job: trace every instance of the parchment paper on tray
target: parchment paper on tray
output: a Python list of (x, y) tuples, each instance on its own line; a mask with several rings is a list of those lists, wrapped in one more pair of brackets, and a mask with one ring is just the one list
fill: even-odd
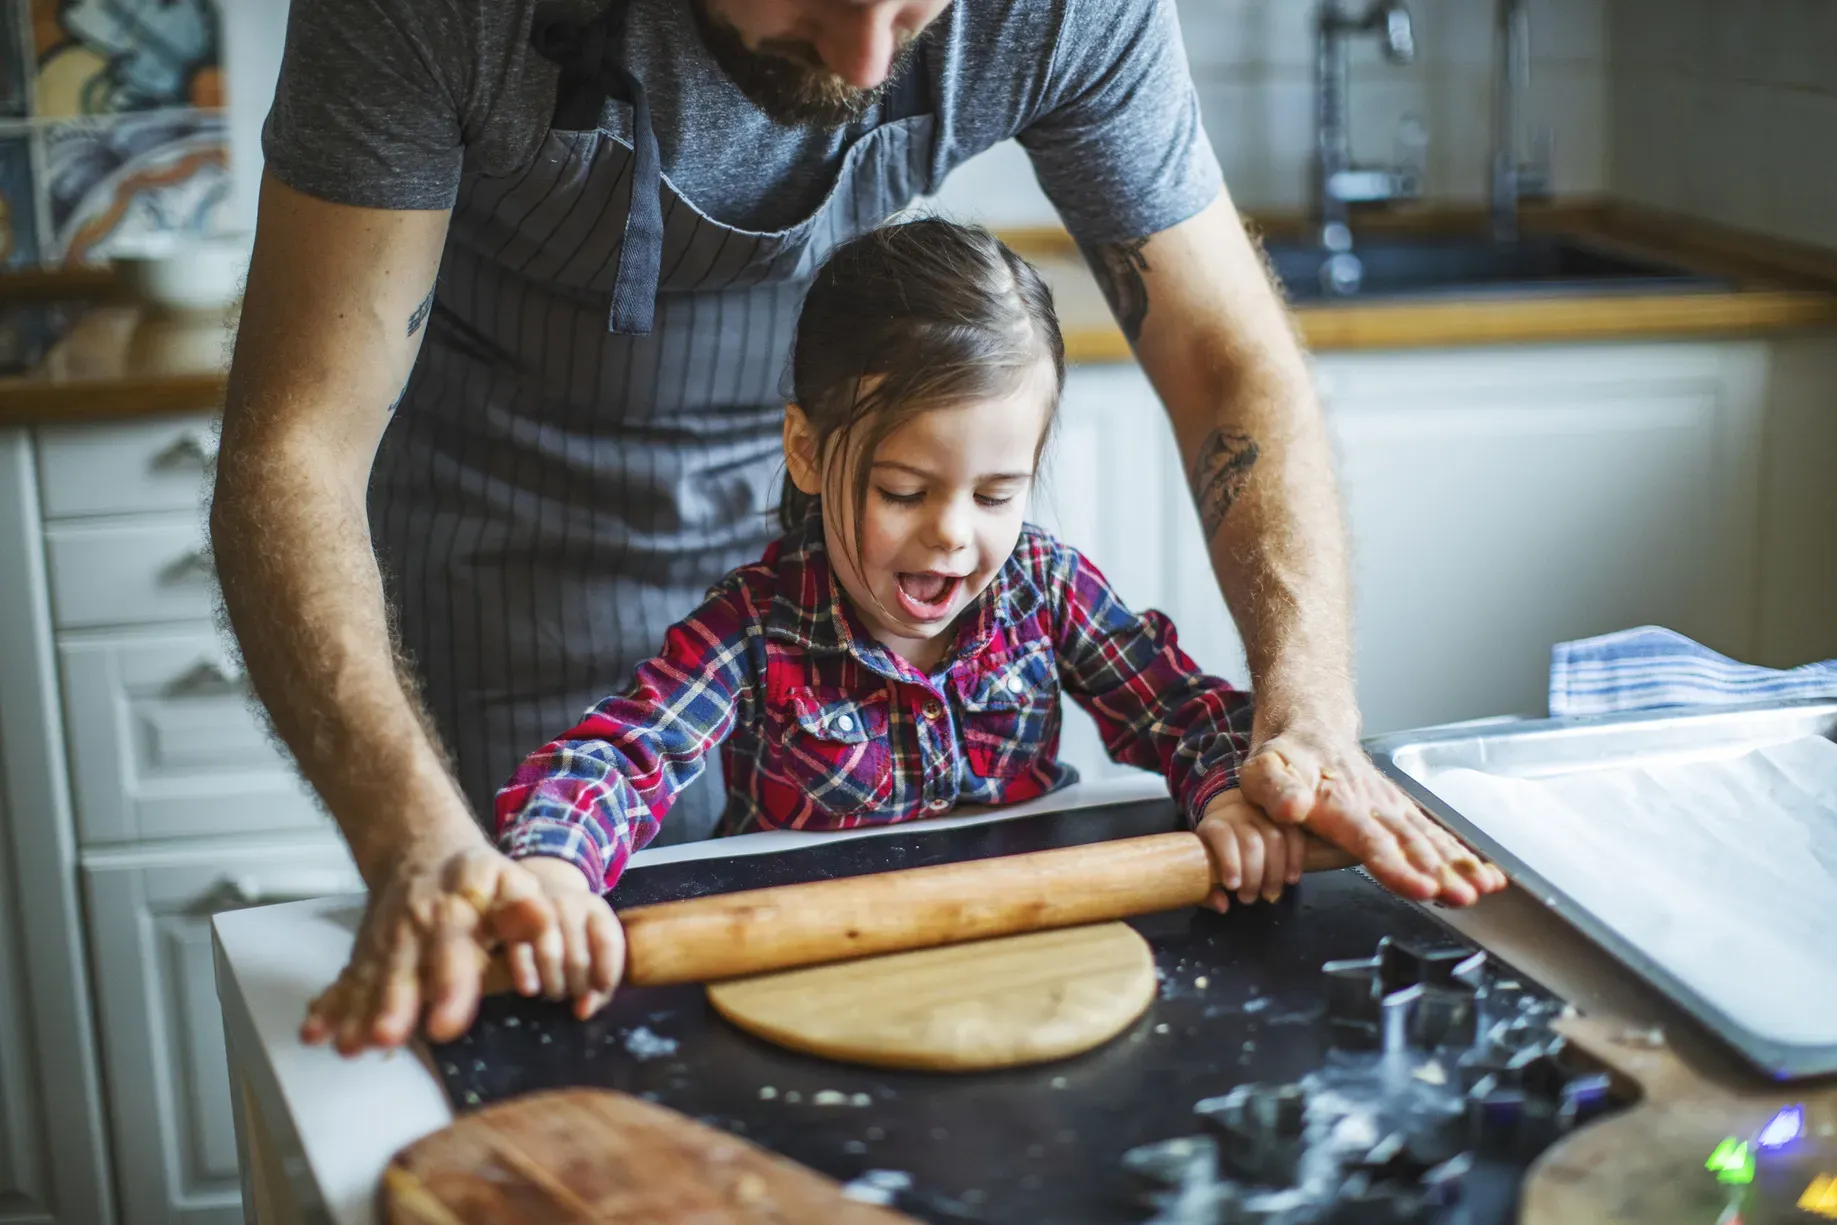
[(1615, 931), (1655, 965), (1669, 972), (1733, 1022), (1768, 1041), (1796, 1046), (1837, 1045), (1837, 742), (1807, 735), (1725, 758), (1583, 770), (1532, 779), (1489, 774), (1465, 768), (1440, 770), (1424, 780), (1431, 791), (1511, 852), (1518, 862)]

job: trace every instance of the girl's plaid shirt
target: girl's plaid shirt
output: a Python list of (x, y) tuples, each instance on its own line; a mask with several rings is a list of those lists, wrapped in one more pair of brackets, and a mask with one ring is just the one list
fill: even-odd
[(1000, 805), (1034, 798), (1074, 781), (1075, 771), (1057, 761), (1061, 690), (1093, 715), (1113, 760), (1161, 772), (1192, 821), (1214, 796), (1234, 786), (1253, 720), (1250, 695), (1204, 672), (1178, 647), (1173, 626), (1159, 612), (1131, 613), (1087, 558), (1029, 525), (1010, 559), (962, 619), (953, 647), (935, 673), (926, 676), (870, 638), (833, 579), (816, 515), (712, 590), (703, 606), (668, 632), (662, 653), (638, 666), (627, 689), (591, 708), (579, 724), (526, 759), (496, 798), (500, 846), (513, 857), (541, 855), (567, 859), (610, 890), (633, 852), (653, 838), (677, 794), (701, 772), (706, 754), (720, 748), (729, 796), (721, 833), (769, 828), (836, 829), (945, 815), (959, 804)]

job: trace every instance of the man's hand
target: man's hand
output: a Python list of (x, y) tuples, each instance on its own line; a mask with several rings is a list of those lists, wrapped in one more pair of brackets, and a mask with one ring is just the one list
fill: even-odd
[(1298, 824), (1277, 825), (1245, 798), (1242, 790), (1232, 789), (1211, 800), (1196, 830), (1210, 857), (1216, 886), (1204, 904), (1222, 913), (1229, 908), (1231, 892), (1244, 904), (1254, 903), (1259, 897), (1268, 902), (1277, 901), (1284, 885), (1300, 882), (1305, 857), (1305, 836)]
[(372, 1047), (397, 1047), (410, 1039), (424, 1016), (427, 1036), (436, 1042), (455, 1039), (471, 1025), (479, 1000), (487, 951), (504, 941), (539, 943), (549, 940), (556, 920), (539, 879), (477, 838), (464, 845), (404, 856), (380, 887), (373, 890), (349, 963), (333, 986), (312, 1002), (299, 1035), (309, 1045), (332, 1041), (342, 1054), (351, 1055)]
[(1504, 873), (1475, 854), (1422, 812), (1370, 761), (1354, 738), (1323, 735), (1291, 728), (1274, 735), (1257, 748), (1239, 773), (1243, 795), (1273, 821), (1291, 827), (1303, 827), (1357, 856), (1378, 882), (1405, 897), (1463, 907), (1506, 886)]
[(533, 857), (519, 861), (519, 866), (539, 880), (552, 919), (536, 939), (516, 939), (505, 950), (513, 984), (526, 997), (541, 993), (551, 999), (573, 998), (575, 1016), (585, 1021), (608, 1003), (624, 972), (625, 946), (622, 928), (609, 903), (593, 889), (583, 872), (564, 859)]

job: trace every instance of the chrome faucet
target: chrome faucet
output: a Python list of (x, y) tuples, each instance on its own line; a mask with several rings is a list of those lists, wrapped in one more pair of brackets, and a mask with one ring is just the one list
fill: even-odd
[(1348, 114), (1347, 44), (1350, 38), (1361, 35), (1378, 37), (1384, 56), (1393, 63), (1410, 63), (1416, 55), (1412, 16), (1401, 0), (1373, 0), (1361, 16), (1352, 16), (1342, 6), (1342, 0), (1320, 0), (1316, 15), (1316, 91), (1317, 187), (1321, 246), (1333, 253), (1322, 267), (1323, 285), (1331, 292), (1355, 292), (1363, 270), (1351, 252), (1352, 241), (1348, 221), (1351, 204), (1413, 198), (1421, 194), (1420, 174), (1414, 168), (1359, 166), (1352, 161)]
[(1518, 206), (1522, 197), (1547, 195), (1551, 187), (1547, 149), (1541, 149), (1530, 163), (1519, 162), (1518, 150), (1522, 102), (1528, 89), (1530, 68), (1529, 21), (1525, 0), (1496, 0), (1495, 53), (1492, 150), (1489, 172), (1491, 227), (1495, 242), (1515, 242), (1518, 236)]

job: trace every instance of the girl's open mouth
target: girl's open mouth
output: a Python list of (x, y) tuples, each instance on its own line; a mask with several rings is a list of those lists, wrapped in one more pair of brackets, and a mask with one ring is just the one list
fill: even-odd
[(935, 572), (901, 572), (896, 575), (896, 586), (903, 611), (917, 622), (935, 621), (946, 617), (965, 576), (943, 574)]

